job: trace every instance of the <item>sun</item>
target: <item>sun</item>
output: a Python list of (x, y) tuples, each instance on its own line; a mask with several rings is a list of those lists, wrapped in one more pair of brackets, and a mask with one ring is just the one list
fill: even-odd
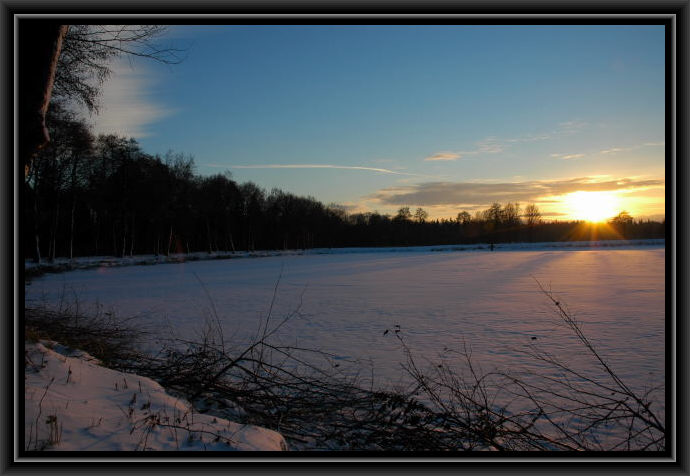
[(565, 212), (571, 217), (578, 220), (585, 220), (591, 222), (602, 222), (616, 215), (620, 210), (620, 198), (613, 192), (592, 192), (578, 191), (566, 195), (564, 199), (564, 204), (566, 208)]

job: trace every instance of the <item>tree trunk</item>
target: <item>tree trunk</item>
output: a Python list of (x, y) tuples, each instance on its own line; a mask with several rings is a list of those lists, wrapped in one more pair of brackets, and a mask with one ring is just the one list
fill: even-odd
[(35, 249), (34, 262), (38, 264), (42, 263), (41, 262), (40, 245), (40, 241), (38, 232), (36, 232), (35, 235)]
[(51, 231), (49, 251), (49, 258), (50, 262), (54, 262), (56, 257), (56, 248), (57, 236), (59, 221), (59, 197), (56, 200), (54, 216), (53, 221), (51, 227)]
[(40, 242), (39, 212), (38, 207), (38, 199), (37, 195), (34, 189), (34, 193), (31, 194), (33, 202), (33, 211), (34, 233), (35, 246), (34, 251), (34, 255), (33, 259), (35, 263), (39, 264), (41, 263)]
[(69, 244), (69, 259), (72, 260), (73, 258), (74, 227), (74, 219), (76, 204), (76, 175), (78, 160), (78, 156), (75, 156), (72, 161), (72, 167), (70, 177), (70, 184), (72, 199), (70, 215), (70, 221)]
[(44, 21), (29, 19), (19, 20), (17, 34), (19, 51), (18, 58), (18, 83), (19, 92), (18, 96), (19, 134), (19, 156), (25, 168), (26, 175), (34, 154), (48, 143), (49, 135), (45, 123), (46, 112), (51, 98), (56, 69), (62, 46), (62, 42), (69, 26)]
[(206, 223), (207, 233), (208, 244), (209, 254), (213, 253), (212, 252), (212, 244), (211, 239), (210, 226), (208, 220), (209, 219), (206, 219)]
[(169, 239), (166, 253), (166, 257), (170, 255), (170, 248), (171, 248), (173, 233), (173, 229), (171, 225), (169, 236)]
[(131, 222), (131, 229), (130, 236), (131, 234), (130, 243), (130, 247), (129, 256), (132, 257), (133, 255), (134, 246), (135, 238), (135, 220), (133, 215)]
[(122, 239), (122, 249), (120, 255), (123, 259), (126, 255), (126, 241), (127, 229), (126, 224), (123, 228)]
[(73, 258), (73, 252), (74, 230), (74, 220), (76, 201), (74, 194), (73, 193), (73, 198), (71, 208), (70, 219), (69, 252), (69, 256), (70, 262)]
[(34, 263), (41, 264), (40, 241), (39, 225), (38, 216), (38, 210), (37, 201), (34, 196), (34, 226), (35, 246)]
[(96, 255), (100, 254), (99, 248), (99, 244), (100, 236), (101, 226), (98, 219), (98, 215), (96, 213), (94, 216), (95, 235), (94, 236), (94, 245), (93, 254), (97, 254)]

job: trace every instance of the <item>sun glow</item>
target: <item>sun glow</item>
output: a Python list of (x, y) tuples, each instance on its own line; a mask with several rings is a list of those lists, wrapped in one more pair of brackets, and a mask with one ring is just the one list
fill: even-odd
[(567, 194), (564, 199), (565, 212), (571, 217), (578, 220), (584, 220), (592, 222), (602, 222), (616, 215), (621, 209), (621, 201), (618, 195), (614, 192), (589, 192), (580, 191)]

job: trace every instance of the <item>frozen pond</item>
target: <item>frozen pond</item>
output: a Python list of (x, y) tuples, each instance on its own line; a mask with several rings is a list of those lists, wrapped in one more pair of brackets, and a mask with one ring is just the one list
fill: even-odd
[(573, 358), (581, 351), (557, 319), (552, 305), (539, 289), (535, 279), (551, 289), (583, 325), (584, 331), (616, 368), (636, 379), (645, 375), (643, 384), (663, 382), (665, 297), (664, 279), (665, 251), (661, 246), (629, 249), (485, 252), (380, 252), (269, 257), (257, 259), (201, 261), (178, 264), (95, 269), (44, 276), (27, 287), (27, 303), (42, 301), (55, 304), (61, 297), (69, 302), (76, 296), (84, 310), (96, 302), (122, 316), (140, 315), (153, 327), (185, 337), (200, 335), (215, 308), (223, 324), (225, 336), (240, 342), (251, 337), (268, 312), (276, 282), (278, 287), (272, 315), (273, 323), (299, 307), (300, 315), (289, 322), (277, 336), (281, 341), (333, 352), (341, 358), (371, 360), (376, 374), (391, 380), (399, 376), (402, 356), (393, 332), (398, 324), (408, 344), (425, 357), (435, 359), (444, 347), (456, 348), (466, 341), (485, 366), (515, 365), (516, 350), (536, 341)]
[(276, 283), (278, 287), (272, 314), (273, 323), (299, 307), (300, 313), (275, 336), (280, 342), (330, 351), (343, 361), (360, 358), (368, 376), (372, 367), (377, 383), (394, 383), (407, 381), (399, 363), (405, 360), (395, 333), (396, 328), (421, 362), (438, 359), (444, 348), (458, 349), (466, 342), (483, 370), (519, 368), (533, 366), (521, 352), (529, 345), (539, 345), (575, 364), (585, 359), (584, 349), (556, 317), (553, 306), (534, 280), (552, 289), (557, 298), (568, 307), (599, 351), (632, 387), (641, 390), (664, 382), (665, 252), (663, 245), (588, 250), (548, 249), (501, 251), (439, 251), (375, 252), (291, 255), (249, 259), (202, 261), (173, 264), (92, 269), (42, 276), (27, 287), (27, 305), (40, 301), (54, 304), (63, 296), (67, 301), (77, 296), (83, 310), (97, 303), (123, 316), (139, 315), (162, 335), (200, 336), (212, 313), (212, 302), (222, 323), (225, 337), (239, 343), (249, 340), (267, 314)]

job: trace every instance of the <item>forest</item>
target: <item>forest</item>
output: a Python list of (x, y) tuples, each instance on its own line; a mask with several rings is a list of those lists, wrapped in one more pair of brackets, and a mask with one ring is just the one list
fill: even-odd
[(195, 174), (194, 157), (170, 151), (163, 156), (147, 154), (134, 139), (112, 135), (94, 135), (83, 121), (58, 101), (52, 101), (48, 112), (47, 121), (51, 143), (39, 152), (25, 171), (23, 204), (23, 255), (36, 261), (67, 257), (107, 255), (128, 256), (139, 254), (167, 255), (171, 253), (376, 246), (406, 246), (471, 243), (616, 239), (664, 238), (665, 223), (636, 220), (624, 211), (603, 225), (576, 221), (544, 221), (534, 203), (523, 208), (517, 203), (493, 204), (487, 209), (473, 214), (461, 210), (455, 219), (428, 219), (428, 213), (421, 208), (401, 207), (394, 216), (377, 213), (350, 213), (336, 204), (325, 205), (312, 197), (299, 196), (279, 189), (265, 190), (251, 182), (237, 183), (229, 173), (204, 176)]

